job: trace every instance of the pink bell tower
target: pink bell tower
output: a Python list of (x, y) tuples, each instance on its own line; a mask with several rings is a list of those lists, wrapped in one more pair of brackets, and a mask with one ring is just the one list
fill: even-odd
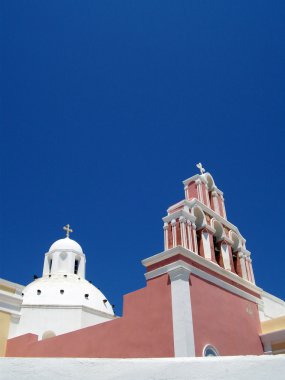
[(174, 352), (175, 356), (204, 356), (209, 348), (212, 354), (229, 355), (262, 354), (263, 350), (259, 337), (260, 329), (260, 323), (258, 313), (258, 307), (261, 303), (261, 289), (255, 285), (251, 256), (245, 245), (246, 241), (239, 231), (237, 227), (227, 220), (224, 198), (222, 191), (218, 189), (211, 174), (206, 172), (200, 163), (196, 165), (201, 172), (183, 181), (186, 198), (167, 209), (167, 216), (163, 217), (164, 225), (164, 251), (142, 261), (147, 271), (145, 275), (147, 281), (157, 279), (164, 274), (168, 274), (171, 288), (171, 302), (173, 326)]

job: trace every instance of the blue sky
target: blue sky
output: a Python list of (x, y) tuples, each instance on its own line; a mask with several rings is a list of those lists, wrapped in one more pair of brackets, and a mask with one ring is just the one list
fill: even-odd
[(163, 250), (162, 218), (170, 205), (182, 199), (184, 194), (182, 181), (197, 172), (195, 164), (201, 160), (225, 195), (228, 219), (240, 229), (251, 252), (257, 285), (284, 299), (284, 179), (285, 11), (285, 1), (155, 1), (73, 1), (9, 1), (0, 3), (1, 31), (0, 112), (1, 134), (0, 150), (1, 166), (0, 277), (23, 284), (30, 283), (34, 273), (41, 275), (44, 254), (55, 240), (64, 236), (63, 226), (69, 222), (74, 229), (73, 238), (81, 244), (87, 256), (87, 277), (104, 292), (120, 314), (123, 295), (144, 286), (144, 270), (139, 261)]

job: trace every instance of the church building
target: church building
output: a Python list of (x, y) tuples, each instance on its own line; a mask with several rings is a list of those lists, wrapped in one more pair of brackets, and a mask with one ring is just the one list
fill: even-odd
[(141, 261), (145, 269), (146, 286), (124, 296), (122, 317), (115, 316), (111, 305), (101, 291), (85, 280), (85, 255), (80, 245), (70, 238), (70, 225), (65, 226), (67, 236), (53, 243), (44, 257), (42, 277), (36, 279), (22, 290), (22, 302), (17, 323), (10, 328), (5, 356), (16, 357), (71, 357), (104, 358), (145, 358), (255, 355), (285, 353), (285, 302), (267, 293), (255, 283), (253, 264), (245, 239), (237, 227), (228, 220), (223, 193), (217, 186), (211, 175), (198, 163), (199, 173), (183, 181), (184, 189), (184, 199), (169, 207), (163, 221), (164, 250)]

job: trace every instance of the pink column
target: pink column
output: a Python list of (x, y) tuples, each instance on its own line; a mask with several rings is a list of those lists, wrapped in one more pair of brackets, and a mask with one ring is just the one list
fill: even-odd
[(180, 226), (181, 238), (181, 243), (183, 247), (187, 249), (188, 247), (187, 243), (186, 226), (186, 218), (182, 216), (179, 219)]
[(171, 222), (172, 230), (173, 243), (173, 247), (176, 247), (177, 245), (177, 236), (176, 225), (176, 221), (174, 218)]
[(196, 228), (196, 224), (192, 222), (192, 230), (193, 234), (194, 248), (194, 252), (198, 254), (198, 248), (197, 239)]

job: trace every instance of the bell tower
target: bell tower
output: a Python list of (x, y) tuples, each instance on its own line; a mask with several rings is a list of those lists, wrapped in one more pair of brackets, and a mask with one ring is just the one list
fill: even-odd
[(203, 356), (207, 347), (211, 347), (210, 351), (225, 355), (261, 354), (263, 350), (259, 337), (260, 327), (258, 308), (262, 303), (261, 298), (261, 289), (256, 286), (252, 266), (251, 254), (246, 247), (246, 241), (237, 227), (227, 219), (225, 204), (223, 193), (217, 186), (211, 174), (209, 174), (200, 163), (196, 165), (201, 172), (183, 181), (185, 195), (184, 199), (168, 208), (167, 215), (163, 218), (164, 242), (164, 251), (142, 261), (147, 270), (145, 276), (148, 281), (153, 281), (163, 275), (168, 274), (171, 291), (171, 298), (175, 356)]

